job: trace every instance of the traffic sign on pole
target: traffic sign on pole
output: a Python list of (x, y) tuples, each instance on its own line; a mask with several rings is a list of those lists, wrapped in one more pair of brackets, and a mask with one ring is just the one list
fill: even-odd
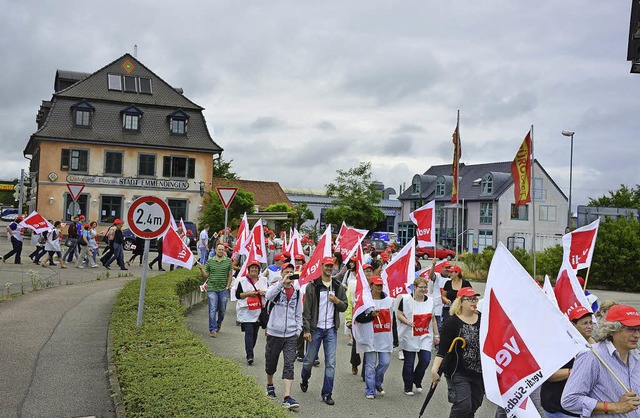
[(144, 196), (135, 200), (131, 205), (127, 214), (127, 223), (131, 231), (136, 235), (142, 238), (147, 239), (155, 238), (163, 234), (169, 225), (171, 217), (168, 205), (162, 200), (155, 196)]
[(67, 183), (67, 187), (71, 196), (73, 201), (76, 202), (86, 185), (85, 184), (71, 183)]
[(227, 187), (217, 187), (216, 190), (220, 198), (225, 209), (228, 209), (236, 194), (239, 188)]

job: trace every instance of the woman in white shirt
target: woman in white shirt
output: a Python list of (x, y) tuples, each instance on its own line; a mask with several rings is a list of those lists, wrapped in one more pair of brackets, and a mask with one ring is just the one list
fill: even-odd
[(237, 305), (236, 303), (237, 321), (241, 324), (241, 328), (245, 335), (245, 348), (247, 361), (249, 365), (253, 364), (254, 358), (254, 348), (256, 344), (259, 331), (259, 318), (261, 310), (265, 305), (265, 301), (264, 296), (266, 292), (267, 288), (266, 280), (260, 274), (260, 263), (254, 260), (248, 263), (248, 275), (244, 277), (240, 278), (236, 291)]

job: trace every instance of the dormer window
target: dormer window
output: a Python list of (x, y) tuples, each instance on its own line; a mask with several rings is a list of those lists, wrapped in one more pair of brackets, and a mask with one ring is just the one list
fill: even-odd
[(143, 114), (143, 112), (135, 106), (131, 105), (121, 111), (123, 123), (123, 130), (131, 132), (138, 132), (140, 129), (140, 120)]
[(420, 178), (417, 174), (416, 176), (414, 176), (412, 183), (412, 194), (420, 194), (421, 192), (421, 185)]
[(189, 115), (182, 110), (178, 110), (169, 115), (170, 126), (170, 130), (171, 134), (176, 135), (186, 135), (187, 131), (187, 126)]
[(436, 197), (441, 197), (445, 195), (445, 181), (444, 177), (438, 177), (436, 181), (436, 194), (435, 192)]
[(491, 195), (493, 191), (493, 176), (489, 173), (484, 176), (483, 177), (481, 183), (481, 194), (484, 195)]
[(92, 116), (95, 108), (85, 100), (81, 101), (71, 106), (73, 114), (74, 125), (77, 127), (87, 128), (91, 128), (92, 124)]

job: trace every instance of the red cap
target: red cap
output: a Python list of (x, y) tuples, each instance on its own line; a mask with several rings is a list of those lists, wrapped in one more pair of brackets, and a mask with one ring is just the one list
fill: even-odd
[(583, 306), (579, 306), (569, 311), (569, 319), (572, 321), (578, 320), (582, 318), (587, 315), (592, 315), (592, 313), (588, 309)]
[(79, 219), (85, 219), (85, 216), (83, 215), (81, 215), (80, 214)]
[(309, 241), (308, 239), (308, 243), (312, 245), (314, 244), (314, 241), (310, 239)]
[(125, 224), (124, 223), (123, 221), (119, 219), (115, 219), (114, 222), (115, 225)]
[(584, 288), (585, 282), (584, 278), (583, 278), (579, 276), (577, 276), (577, 278), (581, 287)]
[(276, 254), (274, 258), (275, 261), (283, 261), (285, 260), (285, 256), (281, 253), (277, 254)]
[(300, 260), (305, 261), (305, 256), (302, 254), (296, 254), (294, 258), (296, 260)]
[(384, 252), (380, 254), (380, 257), (385, 261), (387, 261), (389, 258), (389, 256), (387, 252)]
[(382, 276), (374, 276), (370, 279), (369, 283), (373, 285), (383, 285), (383, 281), (381, 277)]
[(187, 233), (190, 235), (193, 234), (193, 231), (189, 229), (188, 231), (187, 229)]
[(227, 248), (229, 247), (229, 244), (226, 242), (224, 242), (223, 245), (226, 249)]
[(85, 224), (84, 227), (86, 229), (90, 229), (91, 227), (91, 225), (89, 224)]
[(322, 260), (322, 265), (334, 265), (334, 262), (332, 257), (324, 257)]
[(453, 272), (462, 273), (462, 270), (460, 266), (456, 265), (449, 267), (449, 271)]
[(626, 326), (640, 326), (640, 315), (637, 310), (630, 306), (626, 305), (615, 305), (608, 310), (605, 320), (609, 322), (613, 322), (617, 321)]
[(249, 262), (247, 266), (247, 269), (252, 266), (258, 266), (260, 269), (260, 262), (257, 260), (253, 260)]
[(480, 296), (480, 294), (474, 291), (472, 287), (465, 287), (458, 290), (456, 298), (463, 297), (469, 297)]
[(451, 267), (451, 264), (448, 260), (441, 263), (441, 267), (444, 268), (446, 267), (447, 268)]
[(289, 263), (285, 263), (281, 266), (281, 270), (285, 270), (286, 268), (290, 268), (295, 269), (295, 266), (293, 264)]
[(363, 270), (369, 269), (374, 270), (372, 266), (369, 264), (365, 264), (362, 266)]
[(281, 254), (286, 258), (291, 258), (291, 254), (290, 253), (286, 251), (282, 251)]
[(308, 242), (308, 238), (307, 237), (304, 237), (301, 239), (301, 243), (306, 243)]
[(19, 222), (23, 221), (23, 217), (22, 216), (18, 216), (14, 219), (18, 222)]

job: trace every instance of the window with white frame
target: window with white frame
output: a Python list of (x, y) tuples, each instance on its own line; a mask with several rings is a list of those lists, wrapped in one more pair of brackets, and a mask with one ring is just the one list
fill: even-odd
[(554, 222), (557, 221), (557, 207), (553, 205), (540, 205), (539, 208), (539, 220), (542, 221)]
[(445, 181), (444, 177), (438, 177), (436, 181), (436, 194), (435, 192), (436, 197), (440, 197), (445, 195)]
[(489, 173), (487, 173), (487, 174), (483, 176), (481, 183), (481, 194), (484, 195), (491, 195), (493, 191), (493, 176)]
[(514, 220), (528, 220), (528, 209), (529, 205), (525, 205), (517, 206), (517, 208), (515, 204), (511, 204), (511, 219)]
[(480, 207), (480, 224), (492, 224), (492, 216), (493, 206), (492, 202), (481, 202)]
[(421, 186), (420, 177), (418, 176), (414, 176), (412, 183), (412, 189), (411, 193), (414, 194), (420, 194), (421, 192)]

